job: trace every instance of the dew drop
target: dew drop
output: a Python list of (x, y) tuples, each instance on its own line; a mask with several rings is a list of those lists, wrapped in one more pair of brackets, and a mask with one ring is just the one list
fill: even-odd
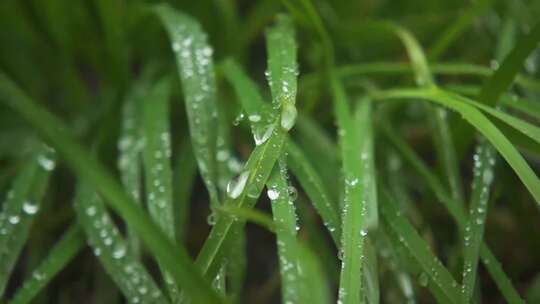
[(267, 190), (267, 194), (270, 200), (273, 201), (279, 198), (280, 192), (275, 189), (272, 188)]
[(123, 244), (119, 243), (117, 244), (116, 244), (112, 254), (114, 259), (119, 259), (123, 258), (126, 254), (126, 246)]
[(260, 129), (254, 130), (254, 135), (253, 133), (255, 143), (257, 146), (262, 144), (266, 142), (270, 137), (273, 131), (275, 126), (272, 124), (264, 127)]
[(296, 201), (296, 200), (298, 197), (298, 193), (297, 189), (293, 186), (288, 186), (288, 190), (289, 200), (292, 202)]
[(210, 213), (207, 217), (207, 221), (208, 225), (212, 226), (216, 224), (217, 221), (216, 214), (214, 212)]
[(249, 119), (249, 121), (254, 122), (259, 122), (261, 120), (261, 116), (257, 114), (253, 114), (248, 117)]
[(93, 216), (95, 215), (97, 211), (95, 206), (91, 206), (86, 209), (86, 214), (89, 216)]
[(36, 214), (39, 209), (39, 206), (36, 204), (30, 201), (25, 201), (23, 204), (23, 211), (27, 214), (31, 215)]
[(20, 221), (20, 217), (16, 215), (12, 215), (11, 217), (10, 215), (8, 219), (9, 223), (10, 223), (14, 225), (19, 223)]
[(231, 180), (227, 185), (227, 194), (230, 198), (235, 199), (239, 197), (242, 193), (243, 192), (247, 182), (247, 180), (249, 176), (249, 171), (244, 171), (237, 177)]
[(294, 125), (296, 121), (297, 115), (297, 110), (294, 104), (293, 104), (289, 102), (285, 102), (283, 105), (281, 115), (281, 121), (280, 123), (282, 128), (288, 131), (293, 128)]
[(39, 155), (37, 158), (37, 160), (40, 166), (46, 171), (52, 171), (55, 167), (55, 161), (52, 159), (44, 155)]

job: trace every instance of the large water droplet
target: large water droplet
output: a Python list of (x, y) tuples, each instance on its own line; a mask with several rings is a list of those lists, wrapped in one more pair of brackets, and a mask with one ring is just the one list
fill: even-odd
[(118, 259), (120, 259), (124, 257), (126, 253), (126, 246), (123, 244), (119, 243), (115, 245), (112, 255), (113, 255), (113, 258)]
[(40, 154), (42, 155), (38, 155), (37, 160), (40, 166), (46, 171), (52, 171), (55, 167), (55, 160), (46, 156), (47, 155)]
[(285, 102), (282, 107), (281, 118), (281, 127), (286, 130), (288, 131), (293, 128), (294, 125), (296, 121), (297, 115), (297, 110), (294, 104), (293, 104), (289, 102)]
[(11, 217), (10, 215), (8, 219), (9, 223), (10, 223), (14, 225), (19, 223), (20, 221), (20, 217), (16, 215), (12, 215)]
[(279, 198), (280, 192), (275, 189), (271, 188), (267, 190), (267, 194), (270, 200), (273, 201)]
[(254, 139), (256, 145), (260, 145), (266, 142), (270, 137), (274, 129), (274, 123), (270, 125), (264, 126), (260, 128), (256, 128), (253, 133)]
[(25, 201), (23, 204), (23, 211), (27, 214), (31, 215), (36, 214), (39, 208), (39, 207), (37, 204), (30, 201)]
[(230, 198), (235, 199), (239, 197), (243, 191), (246, 185), (248, 177), (249, 177), (249, 171), (244, 171), (237, 177), (231, 180), (227, 185), (227, 194)]

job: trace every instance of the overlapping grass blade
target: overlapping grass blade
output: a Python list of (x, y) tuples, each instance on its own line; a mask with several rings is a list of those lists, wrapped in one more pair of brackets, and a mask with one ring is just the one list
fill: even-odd
[(169, 35), (171, 47), (175, 55), (182, 84), (191, 138), (200, 173), (209, 193), (212, 207), (217, 207), (219, 200), (217, 188), (217, 166), (216, 162), (217, 126), (216, 88), (212, 56), (213, 50), (208, 44), (206, 35), (202, 30), (198, 22), (189, 16), (177, 11), (167, 4), (161, 4), (154, 7), (155, 11), (163, 23)]
[(68, 230), (49, 252), (47, 256), (32, 273), (31, 277), (27, 278), (22, 285), (17, 291), (9, 303), (16, 304), (21, 304), (30, 303), (39, 293), (61, 270), (65, 268), (68, 264), (81, 250), (85, 244), (85, 239), (82, 231), (79, 225), (73, 224)]
[(383, 196), (380, 206), (381, 214), (386, 226), (399, 238), (400, 245), (406, 249), (410, 256), (422, 269), (422, 273), (417, 275), (426, 275), (428, 278), (427, 287), (437, 295), (445, 297), (445, 302), (454, 303), (461, 303), (461, 293), (455, 280), (442, 264), (433, 254), (428, 246), (425, 242), (418, 234), (412, 225), (402, 216), (400, 211), (387, 193), (383, 192)]
[[(423, 162), (408, 145), (395, 135), (396, 133), (391, 130), (386, 126), (379, 125), (387, 138), (395, 145), (397, 149), (414, 170), (418, 172), (432, 190), (439, 201), (446, 207), (450, 214), (454, 219), (460, 230), (465, 231), (468, 219), (465, 212), (465, 208), (460, 202), (456, 202), (445, 189), (443, 185), (439, 180), (428, 168)], [(499, 263), (485, 243), (481, 247), (480, 253), (483, 263), (497, 285), (502, 294), (509, 303), (523, 303), (523, 301), (507, 276), (502, 269)]]
[(34, 218), (38, 212), (44, 194), (48, 183), (50, 172), (54, 169), (55, 163), (55, 158), (52, 151), (48, 151), (48, 148), (42, 148), (39, 152), (32, 156), (30, 162), (26, 164), (14, 180), (3, 204), (0, 216), (0, 295), (3, 294), (16, 262), (27, 239)]
[(152, 303), (167, 303), (167, 301), (150, 275), (129, 249), (126, 242), (115, 225), (112, 219), (107, 212), (105, 206), (96, 192), (86, 184), (80, 184), (77, 190), (77, 194), (75, 200), (75, 207), (77, 212), (78, 218), (96, 257), (100, 260), (107, 272), (121, 290), (130, 303), (137, 303), (141, 301)]
[(362, 268), (364, 251), (363, 247), (364, 239), (367, 234), (365, 217), (366, 213), (365, 189), (363, 184), (364, 172), (359, 151), (363, 151), (357, 131), (343, 86), (334, 74), (331, 85), (338, 127), (339, 140), (343, 165), (344, 183), (344, 195), (342, 209), (342, 233), (340, 253), (342, 262), (338, 298), (344, 303), (359, 303), (364, 296), (360, 294), (362, 287), (362, 277), (357, 274), (362, 273)]
[(107, 170), (78, 144), (65, 126), (55, 117), (28, 97), (8, 78), (4, 74), (0, 74), (0, 100), (22, 116), (36, 131), (42, 137), (53, 146), (79, 178), (95, 188), (101, 195), (138, 234), (152, 254), (170, 271), (177, 285), (182, 286), (191, 299), (207, 303), (218, 303), (222, 300), (215, 293), (193, 264), (184, 248), (179, 246), (175, 246), (147, 216), (143, 210), (123, 191), (121, 186)]
[(388, 99), (393, 99), (414, 98), (427, 100), (438, 103), (455, 111), (461, 114), (465, 120), (466, 120), (488, 139), (513, 169), (537, 202), (540, 204), (540, 181), (534, 172), (512, 144), (481, 112), (472, 106), (455, 99), (436, 88), (431, 89), (409, 90), (407, 89), (399, 90), (390, 90), (380, 94), (376, 94), (377, 98)]

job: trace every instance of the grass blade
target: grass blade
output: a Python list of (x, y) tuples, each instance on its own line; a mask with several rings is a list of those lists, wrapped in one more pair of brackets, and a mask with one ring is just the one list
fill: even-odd
[(130, 303), (138, 303), (139, 301), (157, 303), (167, 303), (167, 301), (154, 281), (143, 266), (129, 250), (125, 241), (118, 230), (113, 221), (106, 211), (105, 206), (98, 195), (86, 184), (79, 185), (75, 201), (75, 206), (79, 220), (86, 234), (90, 245), (93, 249), (94, 254), (99, 260)]
[(342, 303), (359, 303), (364, 296), (361, 296), (362, 280), (358, 274), (362, 272), (363, 243), (367, 233), (365, 225), (366, 207), (364, 197), (365, 190), (362, 182), (363, 172), (359, 151), (363, 151), (358, 136), (344, 90), (338, 79), (334, 76), (331, 80), (336, 115), (338, 124), (339, 140), (343, 165), (343, 171), (345, 182), (344, 197), (342, 209), (342, 233), (340, 253), (342, 262), (338, 298)]
[(217, 187), (217, 171), (216, 154), (217, 132), (216, 128), (217, 124), (216, 88), (212, 57), (213, 51), (207, 42), (207, 38), (197, 21), (186, 15), (177, 11), (166, 3), (155, 6), (155, 11), (160, 18), (169, 35), (171, 46), (176, 58), (183, 89), (191, 139), (198, 165), (199, 170), (208, 190), (212, 207), (218, 207), (219, 199)]
[(51, 151), (47, 151), (43, 150), (32, 157), (31, 162), (25, 166), (15, 179), (11, 189), (8, 193), (0, 214), (0, 296), (4, 293), (8, 281), (16, 262), (23, 247), (26, 242), (31, 225), (35, 216), (39, 212), (39, 207), (47, 186), (50, 172), (55, 167), (55, 161)]
[(188, 137), (180, 145), (179, 152), (173, 166), (173, 196), (176, 233), (175, 232), (177, 242), (182, 243), (186, 236), (186, 230), (189, 224), (189, 201), (196, 173), (197, 166)]
[(418, 234), (411, 224), (403, 217), (398, 209), (387, 194), (383, 193), (385, 197), (381, 201), (381, 213), (386, 226), (390, 229), (398, 236), (400, 244), (405, 248), (414, 260), (422, 268), (422, 274), (428, 275), (428, 281), (427, 285), (430, 290), (445, 296), (447, 302), (454, 303), (461, 303), (461, 293), (456, 282), (451, 275), (437, 258), (433, 254), (428, 246)]
[[(465, 231), (468, 219), (466, 215), (464, 206), (451, 198), (450, 194), (447, 193), (442, 184), (438, 179), (428, 168), (409, 146), (400, 139), (386, 126), (380, 126), (384, 134), (396, 147), (404, 158), (419, 174), (425, 181), (432, 190), (439, 201), (442, 202), (456, 222), (460, 230)], [(485, 243), (482, 244), (480, 253), (483, 262), (502, 294), (509, 303), (523, 303), (523, 301), (507, 276), (502, 269), (499, 263)]]
[(285, 165), (285, 159), (279, 160), (279, 166), (275, 166), (266, 185), (268, 189), (267, 194), (271, 202), (273, 216), (274, 222), (280, 223), (276, 228), (277, 247), (279, 258), (280, 270), (282, 286), (282, 299), (283, 303), (300, 303), (299, 293), (300, 289), (299, 285), (301, 281), (299, 278), (298, 263), (300, 257), (297, 250), (298, 244), (296, 239), (297, 229), (296, 215), (294, 203), (289, 196), (289, 187), (287, 179), (287, 171)]
[(44, 289), (47, 285), (62, 269), (66, 267), (71, 260), (78, 254), (85, 245), (85, 239), (81, 229), (77, 224), (73, 224), (68, 230), (54, 246), (47, 256), (33, 272), (31, 277), (26, 279), (21, 288), (17, 290), (10, 303), (15, 304), (24, 304), (29, 303), (38, 295), (40, 291)]
[(489, 140), (517, 174), (536, 201), (540, 205), (540, 181), (534, 172), (512, 144), (481, 112), (470, 105), (460, 102), (438, 89), (405, 90), (392, 90), (377, 96), (378, 98), (389, 99), (401, 98), (416, 98), (423, 99), (438, 103), (447, 107), (461, 114), (464, 118)]
[(175, 246), (147, 216), (143, 210), (125, 193), (118, 182), (106, 170), (101, 164), (81, 147), (74, 139), (66, 127), (55, 117), (30, 99), (10, 80), (4, 74), (0, 74), (0, 100), (22, 116), (27, 122), (33, 126), (37, 133), (52, 145), (81, 180), (85, 181), (98, 190), (103, 197), (138, 234), (152, 254), (154, 254), (160, 262), (169, 269), (177, 285), (182, 286), (192, 300), (207, 303), (218, 303), (222, 301), (210, 287), (208, 282), (201, 276), (198, 270), (192, 263), (187, 253), (183, 247)]

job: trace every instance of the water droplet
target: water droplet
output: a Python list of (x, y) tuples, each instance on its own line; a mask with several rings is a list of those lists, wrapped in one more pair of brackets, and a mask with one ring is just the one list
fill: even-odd
[(45, 155), (41, 154), (42, 155), (38, 155), (37, 160), (40, 166), (46, 171), (52, 171), (55, 167), (55, 163), (54, 159), (49, 158)]
[(255, 143), (257, 146), (262, 144), (266, 142), (270, 137), (274, 129), (274, 123), (270, 125), (265, 126), (262, 128), (257, 128), (253, 133)]
[(490, 68), (493, 70), (497, 70), (499, 68), (499, 64), (497, 60), (491, 60), (490, 63)]
[(427, 273), (423, 272), (421, 272), (418, 277), (418, 282), (421, 286), (425, 287), (427, 286), (429, 281), (429, 277), (428, 277)]
[(492, 170), (488, 168), (488, 169), (485, 170), (483, 174), (483, 178), (484, 184), (491, 184), (491, 183), (493, 180), (494, 175)]
[(27, 214), (31, 215), (36, 214), (39, 209), (39, 207), (37, 204), (30, 201), (25, 201), (23, 204), (23, 211)]
[(234, 126), (238, 126), (239, 125), (242, 120), (243, 122), (243, 120), (245, 116), (243, 112), (240, 112), (234, 120), (233, 123)]
[(254, 122), (259, 122), (261, 120), (261, 116), (257, 114), (253, 114), (249, 116), (249, 121)]
[(280, 192), (275, 189), (272, 188), (267, 190), (267, 194), (270, 200), (273, 201), (279, 198)]
[(120, 259), (124, 257), (126, 253), (126, 246), (123, 244), (120, 243), (116, 244), (112, 254), (113, 258), (118, 259)]
[(93, 216), (95, 215), (97, 211), (95, 206), (91, 206), (86, 209), (86, 214), (89, 216)]
[(368, 231), (366, 229), (362, 229), (360, 232), (361, 236), (365, 237), (366, 235), (367, 237)]
[(281, 127), (287, 131), (288, 131), (293, 128), (294, 125), (296, 121), (297, 114), (297, 110), (294, 104), (293, 104), (289, 102), (285, 102), (283, 105), (281, 113)]
[(244, 171), (237, 177), (231, 180), (227, 185), (227, 194), (230, 198), (235, 199), (239, 197), (242, 193), (246, 185), (248, 177), (249, 177), (249, 171)]
[(288, 186), (288, 190), (289, 200), (292, 202), (296, 201), (297, 197), (298, 197), (298, 193), (297, 189), (293, 186)]
[(12, 215), (11, 217), (10, 215), (8, 219), (9, 223), (10, 223), (14, 225), (19, 223), (20, 221), (20, 217), (16, 215)]
[(208, 225), (212, 226), (216, 224), (217, 220), (216, 214), (213, 212), (211, 212), (207, 217), (207, 221)]

